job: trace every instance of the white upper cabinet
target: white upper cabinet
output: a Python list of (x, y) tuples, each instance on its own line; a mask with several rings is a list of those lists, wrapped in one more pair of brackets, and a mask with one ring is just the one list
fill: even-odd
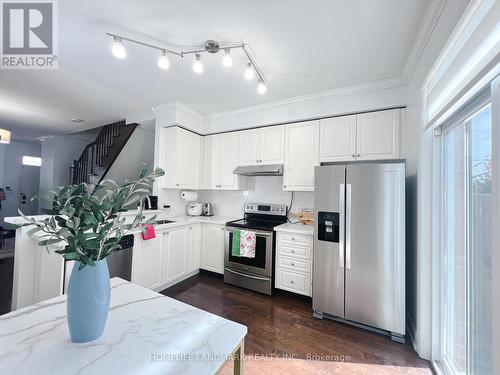
[(219, 137), (215, 135), (213, 136), (204, 136), (204, 144), (203, 173), (203, 188), (208, 189), (217, 189), (220, 182), (220, 152)]
[(259, 136), (260, 160), (259, 164), (284, 164), (284, 135), (285, 125), (280, 126), (275, 126), (263, 128), (259, 129)]
[(345, 116), (320, 120), (320, 162), (326, 162), (357, 160), (371, 160), (394, 159), (399, 157), (399, 143), (401, 122), (399, 109), (374, 112), (350, 116)]
[(253, 130), (249, 130), (238, 132), (239, 136), (239, 165), (254, 165), (259, 164), (259, 129), (255, 129)]
[(356, 147), (356, 116), (341, 116), (343, 117), (338, 117), (320, 120), (320, 162), (342, 161), (351, 160), (355, 159)]
[(242, 178), (233, 173), (234, 169), (238, 166), (238, 154), (239, 138), (237, 133), (227, 133), (219, 136), (221, 156), (220, 167), (220, 181), (219, 188), (226, 190), (238, 190)]
[(319, 121), (309, 121), (288, 125), (286, 126), (285, 133), (285, 157), (283, 183), (283, 189), (290, 191), (314, 191), (314, 167), (319, 165), (319, 149), (318, 145), (319, 139)]
[(205, 137), (204, 144), (203, 188), (207, 189), (228, 190), (238, 190), (244, 182), (244, 178), (233, 174), (234, 169), (238, 166), (238, 147), (239, 137), (237, 133), (225, 133), (227, 134), (214, 135)]
[(200, 187), (200, 164), (201, 142), (202, 137), (196, 134), (178, 127), (161, 128), (161, 144), (160, 148), (161, 158), (161, 163), (160, 167), (164, 169), (166, 173), (161, 180), (161, 188), (191, 189), (195, 189)]
[(392, 110), (388, 111), (384, 111), (361, 114), (357, 116), (357, 160), (391, 159), (399, 157), (400, 118), (400, 110)]
[(239, 165), (253, 165), (276, 164), (283, 164), (284, 160), (284, 136), (285, 126), (281, 125), (238, 132), (239, 136)]

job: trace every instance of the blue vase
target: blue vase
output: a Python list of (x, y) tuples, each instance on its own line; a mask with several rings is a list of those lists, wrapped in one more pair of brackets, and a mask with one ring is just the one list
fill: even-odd
[(71, 275), (68, 287), (67, 298), (67, 309), (68, 325), (72, 342), (80, 343), (95, 340), (101, 336), (105, 327), (108, 315), (110, 300), (110, 281), (109, 272), (106, 259), (95, 262), (95, 266), (85, 266), (82, 270), (78, 270), (80, 262), (75, 262)]

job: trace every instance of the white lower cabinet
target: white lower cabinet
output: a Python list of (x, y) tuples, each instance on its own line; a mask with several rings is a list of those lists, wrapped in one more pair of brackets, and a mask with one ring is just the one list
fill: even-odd
[(304, 234), (285, 232), (278, 232), (277, 241), (276, 263), (275, 268), (276, 273), (275, 284), (276, 288), (308, 296), (312, 296), (312, 267), (313, 245), (313, 236)]
[(134, 246), (132, 274), (132, 282), (153, 289), (162, 289), (170, 286), (196, 273), (200, 269), (201, 233), (201, 224), (196, 223), (165, 229), (157, 230), (156, 238), (148, 240), (142, 240), (141, 235), (136, 235)]
[(187, 236), (187, 227), (177, 227), (179, 228), (174, 228), (163, 233), (162, 237), (161, 254), (161, 262), (162, 266), (161, 279), (163, 282), (168, 283), (182, 276), (186, 272)]
[(187, 252), (186, 250), (187, 258), (187, 272), (195, 271), (200, 268), (201, 254), (201, 224), (195, 224), (189, 226), (187, 232)]
[(161, 283), (160, 273), (161, 271), (161, 264), (160, 262), (162, 250), (162, 235), (158, 234), (156, 238), (145, 241), (143, 241), (140, 234), (135, 236), (133, 254), (132, 278), (132, 282), (147, 288), (153, 288)]
[(224, 251), (225, 229), (224, 225), (210, 224), (203, 224), (202, 235), (201, 258), (201, 264), (200, 268), (206, 270), (222, 274), (224, 273)]

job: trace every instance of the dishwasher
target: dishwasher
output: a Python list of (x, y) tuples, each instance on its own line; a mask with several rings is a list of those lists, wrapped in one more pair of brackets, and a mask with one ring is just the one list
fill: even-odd
[[(105, 258), (107, 261), (110, 277), (111, 278), (118, 277), (131, 282), (132, 259), (134, 240), (134, 235), (124, 235), (120, 241), (121, 249), (114, 252)], [(65, 294), (67, 290), (71, 274), (75, 261), (65, 261), (64, 266), (64, 271), (63, 294)]]

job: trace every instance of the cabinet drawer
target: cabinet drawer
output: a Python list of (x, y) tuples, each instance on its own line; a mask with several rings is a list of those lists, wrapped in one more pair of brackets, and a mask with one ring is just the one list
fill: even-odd
[(280, 269), (278, 268), (276, 278), (276, 288), (290, 291), (292, 292), (309, 296), (311, 295), (311, 277), (307, 274), (303, 274), (295, 273)]
[(308, 246), (291, 246), (286, 243), (279, 242), (278, 245), (278, 250), (277, 251), (278, 255), (283, 255), (288, 256), (293, 258), (310, 259), (312, 258), (312, 248)]
[(311, 261), (307, 260), (292, 258), (284, 256), (278, 256), (277, 261), (277, 267), (282, 268), (291, 269), (289, 270), (308, 273), (312, 272), (311, 271)]
[(289, 233), (281, 232), (278, 237), (279, 241), (297, 245), (310, 246), (312, 245), (312, 236), (308, 235), (297, 234), (293, 233)]

